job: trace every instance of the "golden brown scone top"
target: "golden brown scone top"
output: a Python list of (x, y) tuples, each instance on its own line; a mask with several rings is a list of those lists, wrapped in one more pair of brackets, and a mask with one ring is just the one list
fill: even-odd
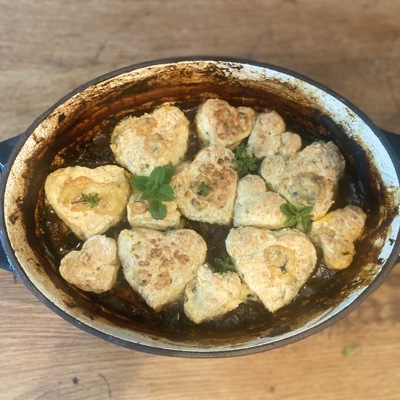
[[(113, 165), (108, 165), (95, 168), (79, 167), (81, 166), (62, 168), (57, 170), (49, 175), (45, 182), (45, 192), (46, 198), (59, 217), (79, 239), (85, 240), (94, 235), (103, 233), (120, 222), (126, 213), (126, 207), (130, 193), (130, 187), (127, 174), (123, 168)], [(82, 195), (96, 196), (98, 200), (96, 204), (83, 201)]]
[(207, 145), (221, 146), (226, 147), (232, 150), (244, 139), (249, 136), (254, 123), (255, 111), (249, 107), (234, 107), (224, 100), (218, 99), (209, 99), (199, 106), (195, 119), (197, 131), (201, 140)]
[(317, 259), (315, 248), (306, 235), (296, 229), (286, 229), (275, 231), (251, 227), (242, 227), (236, 229), (232, 229), (226, 240), (226, 248), (239, 274), (252, 292), (254, 292), (269, 311), (274, 312), (292, 301), (311, 274), (315, 267)]
[(230, 223), (232, 219), (238, 176), (232, 164), (233, 153), (226, 148), (219, 146), (210, 146), (201, 150), (191, 163), (173, 177), (172, 184), (174, 189), (176, 202), (180, 211), (186, 218), (197, 221), (226, 225)]
[(138, 228), (131, 230), (123, 230), (120, 234), (117, 241), (118, 251), (121, 261), (125, 278), (132, 288), (138, 292), (155, 311), (159, 311), (165, 306), (176, 300), (182, 295), (186, 285), (193, 279), (198, 268), (205, 261), (207, 249), (206, 244), (202, 237), (193, 230), (181, 229), (162, 232), (151, 229)]
[(114, 129), (112, 133), (110, 146), (117, 162), (135, 175), (149, 175), (156, 166), (161, 166), (169, 164), (176, 165), (182, 160), (187, 150), (189, 133), (189, 121), (181, 110), (176, 107), (167, 104), (155, 109), (151, 114), (145, 114), (139, 117), (134, 117), (130, 116), (122, 120)]

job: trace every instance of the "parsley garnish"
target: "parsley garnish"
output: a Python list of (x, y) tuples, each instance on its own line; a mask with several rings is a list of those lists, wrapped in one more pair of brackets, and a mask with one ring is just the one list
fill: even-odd
[(280, 206), (281, 211), (287, 218), (285, 222), (284, 221), (284, 226), (289, 227), (293, 226), (298, 225), (302, 226), (304, 230), (308, 229), (311, 223), (311, 219), (309, 215), (313, 209), (313, 206), (306, 206), (299, 209), (291, 203), (285, 203)]
[(358, 346), (359, 345), (347, 345), (343, 350), (343, 354), (347, 357), (352, 357), (354, 353)]
[(149, 200), (149, 210), (152, 217), (157, 220), (161, 220), (165, 218), (167, 213), (167, 207), (162, 202), (172, 201), (174, 198), (174, 193), (173, 189), (169, 184), (175, 171), (174, 167), (170, 164), (168, 165), (155, 167), (149, 176), (136, 176), (131, 179), (131, 184), (142, 193), (142, 200)]
[(211, 190), (212, 188), (211, 186), (207, 185), (205, 181), (202, 181), (199, 186), (197, 191), (198, 195), (203, 196), (207, 196)]
[(248, 174), (256, 170), (258, 165), (258, 159), (249, 155), (246, 151), (246, 144), (243, 143), (237, 146), (235, 150), (235, 154), (233, 158), (233, 162), (235, 170), (239, 173), (239, 177), (243, 177)]
[(98, 204), (100, 200), (99, 193), (81, 193), (81, 198), (77, 200), (72, 202), (72, 204), (81, 203), (88, 205), (92, 208), (93, 208), (98, 205)]
[(232, 260), (229, 255), (224, 255), (220, 258), (214, 258), (214, 260), (215, 264), (219, 267), (218, 272), (223, 273), (225, 273), (231, 271), (235, 271), (235, 268)]

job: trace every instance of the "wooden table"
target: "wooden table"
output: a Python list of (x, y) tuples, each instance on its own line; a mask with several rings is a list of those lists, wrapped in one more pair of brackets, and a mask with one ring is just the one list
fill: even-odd
[[(400, 0), (356, 0), (352, 1), (310, 0), (212, 0), (131, 1), (117, 0), (60, 1), (0, 0), (0, 138), (5, 139), (24, 131), (33, 120), (67, 92), (96, 76), (129, 64), (172, 56), (207, 55), (233, 56), (271, 63), (294, 70), (327, 85), (358, 106), (383, 128), (400, 133)], [(0, 400), (11, 400), (196, 399), (276, 399), (307, 400), (317, 398), (327, 400), (398, 400), (400, 396), (400, 269), (398, 264), (382, 286), (355, 311), (335, 325), (303, 341), (267, 353), (228, 359), (179, 359), (144, 354), (114, 346), (77, 329), (44, 307), (11, 273), (0, 270)]]

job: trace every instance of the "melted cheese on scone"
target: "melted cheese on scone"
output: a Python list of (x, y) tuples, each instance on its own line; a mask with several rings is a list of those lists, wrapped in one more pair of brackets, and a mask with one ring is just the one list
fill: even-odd
[(255, 293), (269, 311), (274, 312), (292, 301), (311, 274), (315, 267), (317, 259), (315, 248), (305, 234), (294, 229), (286, 229), (275, 231), (250, 227), (244, 227), (231, 230), (226, 240), (226, 248), (238, 272), (251, 291)]
[(344, 208), (330, 212), (320, 219), (312, 223), (310, 235), (312, 241), (318, 246), (322, 248), (324, 261), (327, 267), (331, 269), (340, 270), (348, 267), (351, 263), (355, 254), (355, 250), (354, 241), (361, 237), (367, 216), (359, 206), (349, 205)]
[[(130, 188), (126, 172), (123, 168), (112, 165), (108, 165), (92, 169), (80, 166), (63, 168), (55, 171), (48, 176), (45, 183), (45, 193), (47, 200), (60, 218), (79, 239), (85, 240), (94, 235), (103, 233), (122, 220), (126, 213), (126, 207), (130, 193)], [(84, 195), (95, 198), (95, 202), (85, 201)]]
[(286, 161), (283, 157), (276, 155), (265, 158), (261, 165), (261, 174), (270, 189), (276, 191), (288, 201), (299, 208), (306, 206), (314, 206), (311, 215), (313, 220), (317, 220), (327, 213), (334, 200), (339, 180), (343, 176), (345, 165), (345, 161), (338, 148), (334, 143), (314, 142)]

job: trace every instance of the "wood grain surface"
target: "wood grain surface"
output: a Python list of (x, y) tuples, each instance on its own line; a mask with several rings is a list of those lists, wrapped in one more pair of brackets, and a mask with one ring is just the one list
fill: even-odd
[[(400, 0), (355, 0), (351, 1), (311, 0), (201, 0), (137, 0), (89, 0), (83, 1), (37, 0), (0, 0), (0, 140), (22, 133), (33, 120), (64, 95), (79, 85), (113, 69), (140, 62), (173, 56), (214, 55), (248, 58), (289, 68), (325, 84), (358, 106), (380, 127), (400, 134)], [(268, 352), (249, 356), (224, 359), (181, 359), (149, 355), (121, 348), (94, 337), (69, 324), (42, 305), (11, 273), (0, 270), (0, 400), (56, 400), (150, 399), (159, 400), (208, 399), (373, 400), (400, 400), (400, 268), (397, 264), (380, 288), (352, 313), (333, 326), (300, 342)]]

